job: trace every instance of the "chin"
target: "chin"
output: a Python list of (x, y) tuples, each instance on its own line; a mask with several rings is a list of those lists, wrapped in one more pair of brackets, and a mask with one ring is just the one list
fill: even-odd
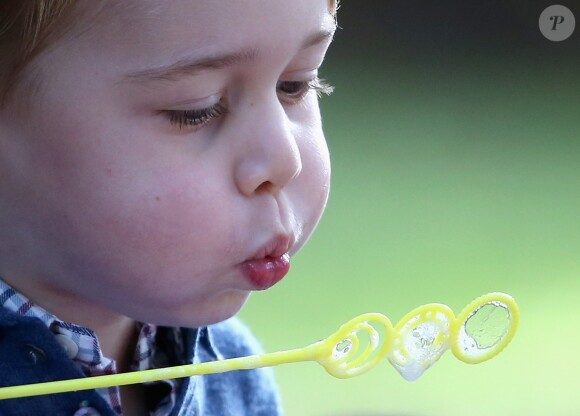
[[(191, 304), (182, 305), (177, 309), (169, 310), (165, 308), (160, 308), (152, 311), (153, 315), (145, 316), (145, 322), (163, 326), (186, 327), (192, 328), (201, 327), (221, 322), (230, 318), (238, 313), (244, 305), (251, 292), (236, 290), (229, 290), (218, 295), (202, 300), (192, 300)], [(159, 310), (164, 310), (164, 313), (159, 314)]]
[(248, 299), (251, 292), (235, 290), (225, 293), (220, 299), (216, 299), (215, 305), (208, 309), (209, 314), (207, 316), (206, 322), (204, 325), (214, 324), (230, 318), (237, 314), (245, 304)]

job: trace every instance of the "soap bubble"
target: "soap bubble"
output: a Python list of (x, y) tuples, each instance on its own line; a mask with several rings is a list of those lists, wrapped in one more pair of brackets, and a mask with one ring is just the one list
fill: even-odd
[(485, 361), (500, 353), (511, 340), (515, 332), (518, 322), (518, 317), (515, 304), (511, 298), (503, 294), (490, 294), (476, 300), (466, 307), (458, 317), (458, 330), (453, 344), (453, 352), (460, 360), (470, 363), (477, 363)]
[(397, 325), (395, 329), (397, 337), (393, 344), (393, 348), (390, 352), (388, 357), (390, 362), (406, 380), (413, 381), (417, 379), (440, 358), (443, 353), (449, 348), (455, 319), (453, 313), (448, 307), (438, 304), (429, 304), (416, 309), (401, 320)]
[(349, 339), (344, 339), (337, 344), (336, 345), (332, 355), (335, 360), (338, 360), (343, 358), (347, 356), (351, 350), (352, 346), (352, 341)]

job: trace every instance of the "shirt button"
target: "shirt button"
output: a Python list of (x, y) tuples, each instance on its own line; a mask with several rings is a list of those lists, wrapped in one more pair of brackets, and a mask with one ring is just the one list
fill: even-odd
[(88, 406), (84, 406), (75, 412), (73, 416), (100, 416), (100, 414), (95, 408)]
[(79, 349), (78, 345), (70, 338), (65, 335), (61, 334), (56, 334), (55, 337), (57, 341), (63, 348), (66, 352), (69, 358), (73, 359), (78, 355)]
[(100, 416), (100, 413), (94, 408), (89, 406), (89, 405), (88, 401), (84, 401), (80, 403), (80, 409), (75, 412), (73, 416)]

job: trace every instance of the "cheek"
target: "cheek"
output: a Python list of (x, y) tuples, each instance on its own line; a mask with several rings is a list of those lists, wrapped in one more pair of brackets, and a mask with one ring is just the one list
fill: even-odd
[(329, 153), (323, 134), (321, 132), (307, 148), (303, 159), (305, 168), (305, 175), (307, 176), (313, 196), (318, 196), (314, 199), (319, 203), (325, 204), (328, 197), (329, 191), (331, 172), (331, 167)]
[(304, 119), (298, 119), (297, 125), (300, 130), (295, 132), (299, 145), (301, 159), (303, 168), (299, 180), (310, 196), (311, 204), (324, 207), (329, 193), (330, 177), (331, 170), (329, 152), (325, 137), (322, 128), (321, 119), (317, 99), (313, 93), (307, 98), (306, 107), (309, 110), (304, 113)]
[[(138, 261), (145, 261), (149, 258), (162, 259), (164, 264), (175, 264), (194, 257), (203, 268), (203, 263), (212, 260), (209, 254), (218, 249), (224, 250), (225, 238), (231, 228), (230, 216), (226, 208), (229, 204), (225, 195), (217, 191), (214, 187), (202, 186), (204, 180), (193, 180), (183, 173), (177, 172), (171, 176), (172, 180), (144, 177), (143, 181), (146, 185), (136, 190), (125, 193), (117, 203), (101, 207), (96, 213), (99, 228), (103, 230), (102, 243), (107, 244), (117, 241), (117, 250), (126, 251), (125, 256), (136, 257)], [(129, 181), (128, 187), (134, 182)]]
[[(119, 158), (101, 149), (92, 148), (89, 156), (70, 174), (63, 170), (64, 179), (58, 185), (67, 192), (55, 192), (50, 194), (65, 196), (51, 202), (50, 222), (58, 233), (62, 253), (75, 273), (91, 268), (91, 273), (122, 283), (137, 277), (144, 283), (162, 275), (178, 279), (182, 276), (202, 273), (210, 268), (215, 260), (214, 252), (227, 250), (228, 235), (233, 229), (227, 194), (223, 191), (225, 178), (216, 174), (201, 162), (171, 158), (158, 150), (155, 158), (147, 155), (142, 144), (139, 154), (121, 149), (117, 154), (134, 156)], [(213, 180), (207, 180), (210, 173)]]
[[(231, 199), (215, 188), (185, 181), (180, 189), (175, 189), (175, 184), (169, 185), (166, 191), (155, 197), (153, 202), (149, 209), (143, 212), (141, 224), (145, 232), (156, 239), (153, 249), (157, 252), (162, 249), (167, 257), (179, 260), (178, 256), (196, 258), (196, 263), (203, 267), (204, 263), (213, 261), (216, 252), (229, 251), (228, 243), (230, 234), (234, 228), (231, 206)], [(140, 229), (136, 228), (136, 236), (139, 240)]]
[(313, 121), (309, 132), (311, 139), (306, 142), (304, 150), (302, 154), (305, 166), (310, 166), (309, 171), (317, 179), (312, 179), (325, 195), (324, 201), (328, 195), (330, 180), (331, 166), (328, 146), (322, 128), (319, 111), (317, 115)]
[(212, 287), (219, 287), (219, 282), (212, 283), (214, 275), (229, 265), (230, 257), (223, 255), (229, 250), (233, 250), (231, 241), (235, 241), (233, 217), (226, 207), (230, 205), (217, 193), (188, 181), (175, 181), (170, 185), (160, 181), (150, 180), (148, 189), (123, 194), (121, 198), (101, 204), (97, 198), (93, 199), (96, 209), (86, 215), (79, 215), (67, 243), (70, 274), (74, 276), (92, 276), (97, 287), (114, 287), (120, 294), (129, 291), (153, 304), (188, 302), (190, 298), (198, 293), (207, 294)]
[(316, 226), (325, 208), (329, 194), (331, 170), (329, 154), (325, 139), (321, 129), (318, 133), (311, 135), (312, 139), (304, 143), (301, 147), (301, 153), (303, 168), (301, 173), (296, 182), (295, 200), (294, 204), (295, 210), (295, 216), (302, 219), (303, 227), (304, 240), (306, 240)]

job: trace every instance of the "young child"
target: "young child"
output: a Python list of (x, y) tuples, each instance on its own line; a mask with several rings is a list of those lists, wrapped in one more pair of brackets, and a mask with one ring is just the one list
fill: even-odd
[[(307, 242), (324, 209), (328, 195), (330, 170), (328, 153), (321, 127), (317, 93), (329, 91), (317, 75), (335, 29), (334, 4), (328, 0), (251, 0), (237, 1), (165, 0), (2, 0), (0, 7), (0, 266), (0, 386), (7, 386), (147, 369), (259, 353), (259, 347), (248, 331), (233, 317), (252, 291), (270, 288), (288, 272), (290, 259)], [(57, 394), (0, 401), (0, 415), (275, 415), (281, 412), (276, 390), (269, 370), (252, 370), (108, 389)]]

